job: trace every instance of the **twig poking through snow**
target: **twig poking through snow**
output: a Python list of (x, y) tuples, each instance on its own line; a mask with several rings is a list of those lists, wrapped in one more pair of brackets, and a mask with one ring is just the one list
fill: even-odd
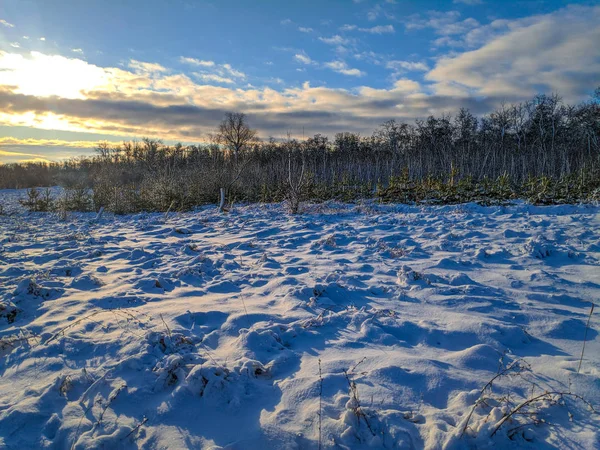
[[(355, 381), (350, 379), (348, 371), (344, 370), (344, 374), (349, 386), (352, 402), (352, 410), (356, 416), (360, 424), (360, 418), (363, 418), (369, 430), (374, 437), (376, 434), (372, 428), (369, 421), (367, 416), (363, 410), (360, 401), (358, 392), (358, 388)], [(366, 357), (355, 365), (351, 372), (353, 372), (356, 367), (366, 359)]]
[(554, 392), (546, 392), (537, 396), (528, 399), (524, 401), (518, 405), (511, 411), (502, 418), (495, 426), (490, 436), (494, 436), (501, 427), (507, 421), (514, 415), (520, 412), (521, 409), (531, 404), (539, 401), (551, 399), (552, 396), (560, 396), (558, 397), (570, 396), (581, 401), (588, 406), (592, 412), (596, 412), (595, 411), (592, 404), (579, 395), (573, 393), (553, 391)]
[(146, 418), (145, 416), (142, 421), (133, 428), (122, 440), (124, 440), (128, 438), (134, 433), (138, 431), (148, 420), (147, 416)]
[(589, 315), (585, 330), (584, 338), (580, 360), (578, 368), (577, 373), (579, 373), (582, 365), (582, 361), (584, 356), (585, 346), (586, 344), (588, 331), (592, 315), (594, 310), (595, 305), (592, 301), (592, 304)]
[(530, 367), (528, 363), (521, 359), (517, 359), (502, 369), (504, 357), (502, 354), (501, 364), (496, 375), (481, 389), (479, 397), (471, 409), (463, 427), (460, 436), (462, 438), (468, 428), (471, 419), (475, 410), (480, 404), (485, 403), (485, 399), (483, 397), (488, 388), (492, 388), (493, 384), (497, 379), (511, 374), (511, 373), (522, 376), (523, 372), (529, 371)]
[(170, 330), (163, 317), (161, 312), (159, 315), (167, 331), (167, 333), (169, 337), (169, 339), (172, 339), (172, 335)]
[(318, 416), (319, 414), (318, 433), (318, 449), (321, 450), (322, 446), (322, 403), (323, 383), (321, 363), (321, 359), (319, 357), (318, 361), (319, 373), (319, 411)]
[(124, 383), (120, 386), (110, 394), (107, 403), (105, 404), (103, 409), (97, 421), (97, 424), (100, 424), (106, 411), (110, 406), (115, 399), (116, 399), (123, 389), (124, 389), (128, 386)]

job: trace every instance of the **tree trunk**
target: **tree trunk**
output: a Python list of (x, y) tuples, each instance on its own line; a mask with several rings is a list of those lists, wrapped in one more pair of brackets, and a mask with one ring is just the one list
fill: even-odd
[(225, 188), (221, 187), (223, 188), (220, 188), (220, 197), (219, 210), (220, 212), (224, 212), (225, 200)]

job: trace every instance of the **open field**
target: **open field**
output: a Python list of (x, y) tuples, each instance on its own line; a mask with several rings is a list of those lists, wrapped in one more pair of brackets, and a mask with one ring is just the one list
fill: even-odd
[[(456, 206), (421, 206), (329, 203), (308, 205), (303, 215), (289, 216), (280, 204), (240, 206), (223, 215), (213, 207), (182, 214), (105, 215), (95, 222), (95, 214), (70, 214), (65, 221), (52, 214), (26, 214), (17, 209), (14, 190), (1, 192), (12, 215), (0, 216), (0, 448), (228, 448), (232, 449), (295, 448), (600, 448), (600, 417), (586, 405), (600, 406), (600, 311), (595, 311), (586, 330), (591, 304), (600, 300), (600, 207), (587, 205), (536, 207), (521, 203), (508, 207)], [(487, 382), (503, 371), (490, 388), (481, 393)], [(578, 374), (584, 336), (588, 340)], [(522, 401), (543, 397), (519, 408)]]

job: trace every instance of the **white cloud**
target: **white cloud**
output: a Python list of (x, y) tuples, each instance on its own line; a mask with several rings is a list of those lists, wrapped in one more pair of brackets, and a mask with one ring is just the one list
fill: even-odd
[(202, 81), (208, 82), (212, 82), (228, 84), (233, 84), (235, 83), (232, 79), (224, 77), (214, 74), (205, 74), (196, 72), (192, 72), (194, 76)]
[(583, 96), (586, 90), (592, 89), (597, 82), (600, 71), (600, 26), (600, 6), (593, 7), (571, 6), (553, 13), (513, 21), (503, 24), (508, 31), (492, 38), (480, 48), (453, 56), (441, 58), (425, 78), (436, 83), (437, 93), (444, 93), (446, 89), (461, 87), (478, 95), (512, 98), (531, 96), (541, 91), (557, 91), (569, 101), (575, 101)]
[(349, 40), (339, 35), (335, 35), (329, 38), (319, 37), (319, 40), (329, 45), (345, 45), (349, 43)]
[(294, 55), (294, 59), (298, 62), (308, 65), (313, 64), (313, 60), (307, 55), (305, 54), (299, 53)]
[(293, 23), (291, 19), (284, 19), (280, 21), (280, 24), (283, 25), (288, 25)]
[(215, 62), (208, 60), (200, 60), (195, 58), (185, 57), (181, 56), (183, 57), (180, 57), (180, 62), (191, 65), (198, 66), (207, 67), (211, 67), (215, 66)]
[(366, 27), (359, 27), (356, 25), (350, 24), (346, 24), (340, 27), (340, 31), (357, 31), (369, 33), (374, 34), (381, 34), (394, 33), (395, 31), (393, 25), (380, 25), (372, 27), (364, 28)]
[(136, 72), (139, 73), (161, 73), (169, 71), (165, 67), (161, 65), (156, 63), (151, 63), (138, 61), (133, 59), (129, 61), (128, 66)]
[(109, 75), (105, 70), (81, 60), (69, 58), (57, 55), (46, 55), (39, 52), (32, 52), (26, 55), (5, 53), (0, 50), (0, 85), (7, 86), (19, 86), (16, 92), (26, 95), (41, 97), (52, 96), (59, 96), (64, 98), (79, 99), (84, 98), (83, 91), (95, 89), (105, 84), (109, 80)]
[(298, 27), (298, 29), (300, 32), (307, 33), (312, 33), (314, 30), (312, 28), (308, 27)]
[(236, 78), (244, 79), (246, 78), (246, 74), (238, 70), (231, 68), (233, 67), (229, 64), (223, 64), (221, 66), (223, 70), (232, 76)]
[(0, 19), (0, 25), (4, 26), (5, 27), (12, 28), (16, 27), (11, 23), (10, 23), (3, 19)]
[(337, 60), (338, 61), (332, 61), (324, 64), (325, 67), (330, 69), (336, 72), (349, 76), (361, 77), (365, 75), (365, 73), (355, 68), (349, 68), (345, 62)]
[(421, 91), (421, 87), (419, 83), (413, 80), (403, 78), (398, 80), (394, 84), (394, 90), (399, 91), (406, 93), (418, 93)]
[[(360, 84), (362, 72), (339, 58), (320, 66), (344, 75), (355, 81), (350, 89), (321, 86), (273, 87), (277, 80), (263, 79), (264, 87), (240, 86), (223, 80), (239, 81), (229, 71), (239, 72), (230, 65), (196, 66), (197, 76), (178, 73), (157, 63), (133, 61), (125, 68), (95, 66), (70, 53), (71, 57), (37, 53), (25, 54), (0, 51), (0, 125), (109, 134), (113, 136), (148, 136), (187, 142), (199, 140), (217, 125), (224, 111), (244, 111), (263, 136), (284, 134), (290, 121), (312, 133), (330, 134), (341, 129), (369, 132), (378, 124), (390, 118), (405, 120), (454, 111), (460, 106), (470, 107), (476, 115), (486, 113), (503, 101), (522, 101), (539, 92), (557, 91), (569, 102), (583, 100), (597, 84), (600, 71), (600, 31), (596, 25), (600, 20), (600, 7), (578, 7), (564, 8), (556, 13), (498, 23), (478, 38), (482, 43), (471, 51), (449, 54), (437, 60), (433, 69), (427, 72), (422, 84), (407, 78), (396, 80), (390, 87), (378, 89)], [(389, 62), (391, 70), (426, 70), (425, 61), (393, 61)], [(371, 55), (365, 52), (360, 58), (378, 58), (383, 66), (390, 59), (385, 55)], [(296, 70), (304, 70), (307, 65), (299, 65)], [(289, 55), (303, 54), (297, 50)]]
[(40, 37), (39, 39), (40, 41), (44, 41), (47, 39), (44, 37)]
[(414, 15), (409, 17), (405, 24), (406, 30), (417, 30), (427, 28), (433, 29), (436, 34), (445, 36), (465, 33), (479, 26), (479, 22), (475, 19), (471, 18), (460, 20), (461, 13), (457, 11), (448, 11), (444, 12), (436, 11), (429, 11), (424, 19), (421, 15)]
[(369, 28), (358, 28), (359, 31), (374, 34), (385, 34), (394, 33), (395, 31), (393, 25), (378, 25), (380, 26), (376, 26)]
[(391, 69), (398, 71), (428, 71), (429, 67), (423, 62), (416, 62), (397, 60), (393, 60), (386, 63), (386, 68)]
[(246, 74), (233, 68), (230, 64), (218, 64), (210, 60), (202, 60), (183, 56), (179, 58), (180, 63), (203, 68), (202, 72), (194, 72), (195, 75), (205, 81), (213, 81), (230, 84), (235, 82), (230, 78), (233, 77), (242, 80), (246, 80)]
[(84, 53), (82, 49), (80, 48), (74, 48), (70, 50), (75, 53), (82, 54)]
[(480, 5), (484, 3), (483, 0), (453, 0), (453, 3), (456, 4), (463, 4), (472, 6), (476, 5)]
[(11, 45), (10, 46), (14, 48), (20, 48), (20, 43), (18, 42), (13, 42), (9, 44)]

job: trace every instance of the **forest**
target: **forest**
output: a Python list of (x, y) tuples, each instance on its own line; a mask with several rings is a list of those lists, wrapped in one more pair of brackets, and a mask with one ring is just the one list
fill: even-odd
[(143, 211), (189, 210), (199, 205), (220, 202), (221, 210), (237, 202), (270, 202), (287, 201), (291, 212), (298, 212), (303, 201), (322, 201), (332, 199), (350, 201), (361, 198), (378, 198), (383, 201), (402, 202), (456, 203), (474, 201), (486, 204), (522, 199), (538, 204), (588, 202), (600, 199), (600, 87), (589, 100), (575, 105), (566, 104), (558, 95), (539, 95), (527, 102), (502, 106), (488, 115), (477, 117), (467, 109), (406, 123), (393, 120), (385, 122), (368, 137), (349, 132), (339, 132), (332, 138), (319, 134), (307, 139), (261, 140), (251, 126), (251, 118), (241, 113), (229, 113), (203, 145), (164, 145), (161, 140), (147, 138), (115, 145), (100, 142), (94, 155), (57, 162), (0, 165), (0, 188), (36, 188), (59, 185), (64, 188), (63, 198), (53, 199), (41, 189), (30, 189), (23, 204), (31, 210), (97, 210), (101, 207), (119, 214)]

